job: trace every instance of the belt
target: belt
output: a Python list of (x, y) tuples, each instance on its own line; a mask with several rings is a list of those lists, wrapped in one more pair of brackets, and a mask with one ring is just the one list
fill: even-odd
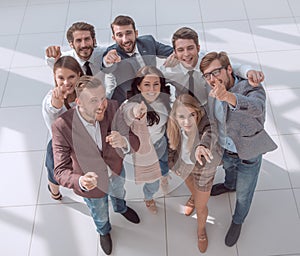
[(226, 149), (225, 150), (226, 154), (227, 154), (232, 157), (236, 158), (240, 157), (238, 155), (238, 153), (230, 151)]

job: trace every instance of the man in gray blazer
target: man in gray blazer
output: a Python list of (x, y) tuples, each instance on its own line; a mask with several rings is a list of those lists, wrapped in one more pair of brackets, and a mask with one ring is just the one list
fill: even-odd
[(110, 92), (111, 98), (117, 100), (120, 104), (126, 100), (128, 91), (130, 90), (132, 81), (135, 77), (137, 71), (142, 67), (146, 65), (156, 66), (156, 57), (167, 58), (173, 51), (172, 47), (158, 42), (150, 35), (138, 36), (138, 30), (136, 30), (135, 23), (132, 17), (120, 15), (115, 18), (111, 25), (112, 33), (112, 39), (117, 43), (107, 48), (107, 49), (103, 56), (102, 68), (104, 73), (111, 73), (115, 78), (115, 82), (110, 85), (106, 82), (107, 90)]
[(140, 222), (139, 218), (135, 211), (126, 205), (124, 183), (125, 185), (123, 162), (124, 154), (132, 150), (136, 151), (139, 147), (139, 138), (132, 133), (127, 125), (118, 119), (118, 130), (112, 130), (112, 122), (118, 108), (118, 102), (111, 100), (107, 100), (105, 94), (105, 88), (99, 79), (91, 76), (82, 76), (76, 84), (76, 99), (77, 107), (69, 110), (56, 119), (52, 126), (54, 165), (55, 167), (54, 172), (55, 178), (60, 185), (74, 190), (75, 193), (82, 196), (88, 207), (94, 220), (97, 230), (100, 235), (100, 244), (104, 252), (110, 256), (112, 249), (112, 243), (110, 235), (111, 226), (109, 218), (108, 199), (108, 195), (110, 195), (114, 211), (120, 213), (129, 221), (136, 224)]
[(234, 75), (228, 56), (225, 52), (211, 52), (204, 56), (200, 64), (200, 69), (203, 74), (203, 77), (211, 87), (209, 94), (208, 105), (211, 120), (217, 123), (219, 143), (224, 150), (223, 161), (223, 166), (226, 174), (224, 183), (215, 184), (212, 189), (211, 194), (213, 196), (232, 191), (236, 191), (236, 202), (235, 209), (231, 225), (225, 238), (225, 244), (232, 247), (237, 241), (239, 237), (242, 225), (249, 211), (257, 182), (262, 160), (262, 154), (277, 149), (276, 145), (264, 129), (265, 115), (265, 107), (266, 95), (263, 87), (260, 85), (256, 87), (251, 86), (248, 81), (240, 78)]

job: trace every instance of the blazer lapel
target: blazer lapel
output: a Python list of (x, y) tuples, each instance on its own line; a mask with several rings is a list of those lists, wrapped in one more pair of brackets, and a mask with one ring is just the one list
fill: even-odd
[(87, 131), (83, 124), (79, 118), (77, 111), (74, 111), (72, 126), (72, 136), (74, 151), (79, 165), (83, 173), (91, 172), (95, 172), (98, 176), (98, 188), (104, 192), (108, 192), (108, 175), (107, 166), (102, 157), (101, 152), (96, 144)]

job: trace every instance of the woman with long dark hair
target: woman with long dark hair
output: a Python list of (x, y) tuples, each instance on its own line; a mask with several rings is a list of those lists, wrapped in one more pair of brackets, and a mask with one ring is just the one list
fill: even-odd
[(170, 110), (170, 89), (167, 85), (164, 77), (160, 70), (153, 66), (145, 66), (138, 71), (131, 87), (131, 97), (120, 107), (124, 112), (124, 116), (127, 123), (140, 139), (140, 149), (133, 156), (135, 171), (135, 181), (144, 183), (143, 188), (145, 202), (146, 206), (152, 213), (157, 214), (157, 209), (156, 204), (153, 198), (154, 194), (159, 190), (160, 179), (163, 190), (166, 190), (168, 183), (168, 156), (166, 130), (166, 125), (168, 118), (168, 114)]
[[(55, 87), (48, 92), (44, 99), (42, 103), (42, 112), (44, 120), (46, 125), (49, 130), (50, 134), (52, 134), (51, 127), (52, 123), (56, 120), (57, 117), (75, 105), (76, 94), (75, 91), (75, 85), (79, 77), (83, 76), (84, 74), (77, 60), (70, 56), (63, 56), (56, 61), (53, 68), (53, 72)], [(54, 164), (52, 148), (52, 140), (50, 140), (47, 146), (46, 162), (45, 164), (47, 169), (48, 175), (48, 189), (51, 195), (54, 200), (61, 200), (62, 196), (59, 190), (59, 186), (54, 177)]]

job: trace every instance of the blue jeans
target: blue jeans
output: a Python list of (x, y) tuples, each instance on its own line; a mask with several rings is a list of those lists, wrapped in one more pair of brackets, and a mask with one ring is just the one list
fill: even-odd
[(154, 197), (153, 196), (159, 189), (160, 180), (157, 180), (151, 183), (145, 183), (143, 187), (144, 196), (145, 200), (150, 200)]
[[(169, 170), (168, 163), (168, 157), (167, 142), (167, 138), (165, 134), (164, 136), (153, 145), (155, 149), (159, 160), (159, 164), (161, 169), (162, 176), (164, 176), (168, 175)], [(145, 183), (143, 187), (143, 189), (145, 200), (150, 200), (152, 199), (154, 194), (159, 190), (159, 180), (157, 180), (151, 183)]]
[(52, 143), (52, 139), (48, 142), (46, 156), (45, 164), (48, 174), (48, 180), (52, 183), (59, 185), (55, 179), (54, 176), (54, 161), (53, 154)]
[(243, 160), (236, 156), (232, 156), (228, 154), (225, 149), (223, 157), (223, 166), (225, 170), (226, 175), (224, 184), (226, 188), (232, 189), (236, 189), (236, 202), (235, 209), (233, 217), (233, 222), (236, 224), (242, 224), (244, 221), (249, 211), (252, 201), (262, 161), (262, 154), (252, 159), (248, 160)]
[[(106, 195), (102, 198), (83, 198), (87, 205), (93, 218), (96, 228), (97, 232), (102, 235), (106, 235), (110, 232), (111, 228), (109, 217), (108, 195)], [(114, 211), (118, 213), (125, 213), (127, 210), (126, 201), (124, 200), (126, 192), (124, 188), (125, 180), (125, 171), (123, 166), (120, 176), (115, 175), (110, 177), (109, 182), (109, 193)]]

